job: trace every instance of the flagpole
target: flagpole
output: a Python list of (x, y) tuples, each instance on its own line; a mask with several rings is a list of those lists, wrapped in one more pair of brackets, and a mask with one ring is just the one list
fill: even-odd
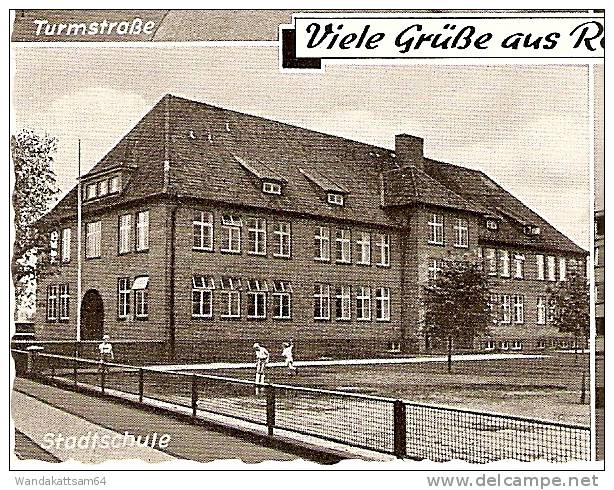
[(76, 341), (81, 342), (81, 290), (82, 286), (81, 282), (82, 254), (81, 248), (82, 244), (82, 196), (81, 173), (81, 141), (79, 138), (78, 143), (78, 173), (77, 196), (77, 297), (76, 320)]

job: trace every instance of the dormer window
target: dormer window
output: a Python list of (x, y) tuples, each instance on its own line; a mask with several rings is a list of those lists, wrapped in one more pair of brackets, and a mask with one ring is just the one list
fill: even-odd
[(498, 223), (496, 220), (492, 219), (487, 219), (486, 224), (487, 229), (495, 231), (498, 230)]
[(282, 191), (282, 188), (280, 184), (275, 182), (265, 181), (262, 185), (262, 192), (268, 194), (281, 195)]
[(532, 225), (525, 225), (524, 228), (524, 233), (527, 235), (534, 235), (532, 236), (540, 235), (541, 231), (540, 227)]
[(108, 194), (108, 180), (104, 180), (100, 181), (98, 185), (98, 195), (102, 197)]
[(109, 181), (109, 192), (112, 193), (116, 193), (120, 191), (120, 177), (118, 176), (113, 176)]
[(333, 205), (342, 206), (344, 205), (344, 195), (342, 194), (329, 192), (327, 195), (327, 199), (328, 203)]
[(97, 184), (93, 183), (94, 184), (88, 184), (86, 187), (86, 199), (88, 200), (93, 199), (97, 197)]

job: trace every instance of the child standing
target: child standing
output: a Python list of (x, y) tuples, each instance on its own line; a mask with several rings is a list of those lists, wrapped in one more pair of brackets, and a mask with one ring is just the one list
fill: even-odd
[[(265, 382), (265, 368), (269, 360), (269, 353), (267, 349), (261, 346), (257, 342), (253, 346), (255, 351), (256, 361), (256, 373), (255, 382), (259, 385), (263, 385)], [(260, 387), (256, 385), (256, 395), (260, 395)]]
[(297, 369), (294, 365), (293, 353), (293, 349), (294, 345), (291, 339), (290, 342), (286, 342), (283, 344), (282, 355), (285, 360), (285, 364), (288, 368), (290, 372), (295, 375), (297, 374)]

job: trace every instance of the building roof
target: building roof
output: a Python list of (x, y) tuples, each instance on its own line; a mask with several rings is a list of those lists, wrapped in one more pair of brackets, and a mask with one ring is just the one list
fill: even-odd
[[(556, 249), (582, 253), (580, 248), (481, 172), (426, 159), (424, 169), (400, 165), (394, 151), (170, 95), (165, 95), (140, 122), (83, 177), (84, 181), (117, 168), (129, 169), (129, 178), (119, 195), (110, 195), (84, 205), (84, 213), (157, 195), (170, 195), (298, 213), (384, 226), (400, 226), (398, 207), (420, 204), (464, 210), (485, 215), (491, 213), (501, 217), (503, 225), (496, 236), (484, 228), (484, 239), (503, 240), (534, 245), (536, 240)], [(76, 213), (76, 187), (65, 196), (49, 214), (49, 218), (60, 219)], [(517, 223), (500, 210), (520, 216), (542, 228), (539, 238), (525, 236)], [(284, 190), (280, 196), (263, 193), (260, 178), (281, 182)], [(343, 192), (346, 196), (344, 207), (327, 204), (326, 192)]]

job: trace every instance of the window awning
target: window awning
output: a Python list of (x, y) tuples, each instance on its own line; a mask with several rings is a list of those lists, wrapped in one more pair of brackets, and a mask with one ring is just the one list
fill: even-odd
[(247, 282), (247, 289), (250, 291), (268, 291), (268, 286), (265, 280), (249, 279)]
[(135, 290), (142, 290), (147, 289), (149, 280), (149, 276), (138, 276), (140, 277), (136, 277), (133, 283), (132, 289)]
[(273, 286), (274, 292), (281, 293), (285, 292), (287, 293), (291, 293), (292, 291), (292, 287), (290, 282), (288, 281), (277, 280), (273, 281)]
[(243, 224), (241, 218), (230, 215), (225, 215), (221, 217), (221, 221), (223, 225), (240, 227)]
[(203, 276), (199, 275), (197, 276), (193, 276), (193, 289), (215, 289), (215, 283), (213, 278), (209, 276)]
[(242, 283), (240, 278), (230, 277), (225, 276), (220, 279), (220, 285), (222, 290), (242, 290)]

